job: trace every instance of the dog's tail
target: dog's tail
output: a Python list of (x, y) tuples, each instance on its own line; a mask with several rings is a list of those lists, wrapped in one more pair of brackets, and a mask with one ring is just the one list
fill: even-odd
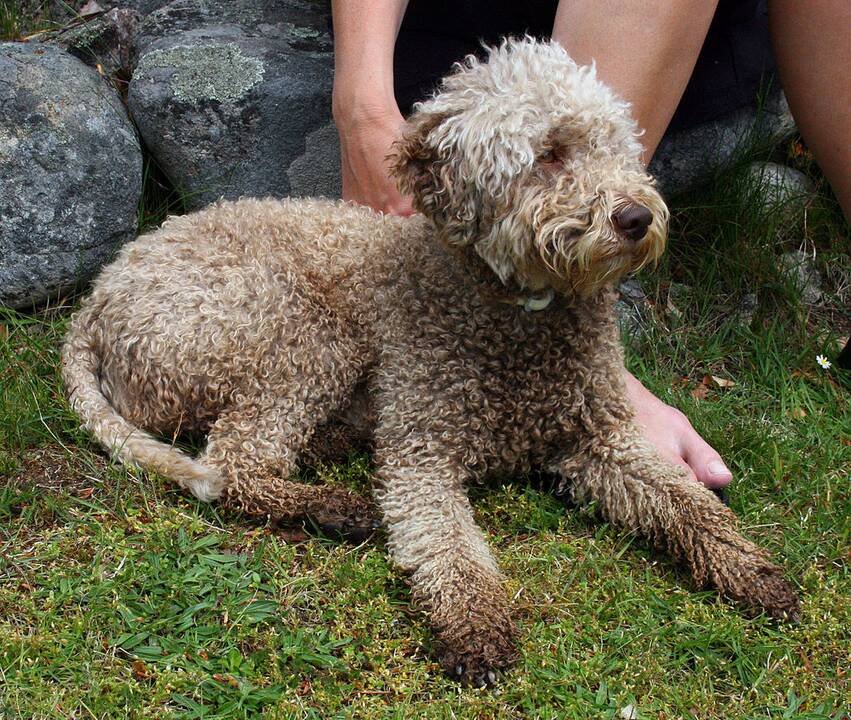
[(84, 427), (94, 435), (101, 443), (124, 463), (141, 467), (169, 478), (201, 500), (210, 501), (220, 496), (224, 488), (224, 480), (215, 470), (206, 467), (179, 450), (136, 427), (120, 415), (103, 392), (100, 377), (100, 357), (97, 351), (97, 331), (92, 328), (93, 308), (85, 308), (74, 318), (62, 350), (62, 375), (72, 409), (82, 419)]

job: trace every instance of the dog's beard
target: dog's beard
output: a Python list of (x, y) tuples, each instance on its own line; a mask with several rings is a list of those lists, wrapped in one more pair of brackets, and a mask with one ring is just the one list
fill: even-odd
[(593, 294), (605, 286), (616, 282), (624, 276), (656, 262), (664, 250), (666, 240), (667, 212), (662, 202), (660, 207), (651, 207), (650, 198), (640, 203), (653, 212), (654, 219), (643, 238), (637, 242), (626, 241), (614, 228), (611, 220), (612, 212), (607, 205), (603, 204), (593, 212), (590, 223), (582, 231), (577, 231), (573, 223), (568, 223), (567, 227), (557, 220), (547, 224), (538, 234), (536, 241), (541, 261), (556, 279), (555, 285), (583, 296)]
[[(512, 282), (535, 291), (549, 286), (559, 292), (587, 296), (631, 273), (657, 261), (664, 249), (667, 236), (668, 210), (658, 193), (645, 185), (630, 188), (628, 192), (608, 192), (595, 195), (593, 201), (578, 207), (568, 201), (575, 195), (565, 194), (562, 201), (541, 202), (540, 195), (527, 204), (521, 203), (504, 213), (491, 227), (489, 233), (476, 244), (476, 251), (504, 283)], [(654, 219), (640, 242), (627, 242), (613, 227), (611, 217), (622, 202), (635, 202), (651, 210)]]

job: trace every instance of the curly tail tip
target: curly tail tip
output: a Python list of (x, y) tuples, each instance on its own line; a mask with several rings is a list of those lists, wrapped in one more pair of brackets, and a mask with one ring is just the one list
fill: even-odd
[(62, 374), (72, 409), (82, 419), (84, 427), (95, 436), (100, 443), (124, 463), (155, 472), (176, 482), (180, 487), (189, 491), (198, 499), (207, 502), (220, 497), (225, 487), (225, 480), (217, 471), (198, 462), (176, 448), (159, 440), (132, 424), (120, 415), (103, 393), (99, 376), (100, 359), (84, 327), (72, 326), (62, 351)]

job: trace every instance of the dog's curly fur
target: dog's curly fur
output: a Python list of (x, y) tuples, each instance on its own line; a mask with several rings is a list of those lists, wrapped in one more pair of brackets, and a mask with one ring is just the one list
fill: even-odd
[[(299, 460), (366, 439), (374, 445), (376, 492), (393, 557), (431, 617), (447, 671), (470, 683), (488, 682), (515, 657), (514, 628), (498, 568), (472, 513), (464, 485), (492, 474), (520, 474), (537, 465), (557, 474), (579, 502), (595, 502), (608, 521), (641, 533), (686, 563), (698, 584), (711, 584), (749, 609), (792, 618), (799, 612), (797, 596), (762, 551), (738, 534), (734, 516), (709, 491), (660, 458), (635, 426), (622, 378), (623, 363), (613, 311), (612, 281), (658, 257), (664, 247), (667, 209), (640, 163), (641, 150), (628, 108), (595, 78), (594, 69), (577, 66), (558, 45), (527, 40), (506, 41), (484, 63), (471, 58), (446, 79), (434, 98), (418, 106), (394, 162), (394, 171), (422, 214), (409, 219), (384, 216), (350, 204), (313, 200), (240, 200), (175, 219), (126, 247), (95, 283), (93, 292), (74, 319), (63, 352), (63, 372), (73, 407), (96, 437), (123, 459), (169, 476), (202, 499), (219, 498), (250, 513), (281, 519), (308, 518), (352, 532), (370, 525), (370, 504), (338, 488), (307, 486), (289, 480)], [(654, 217), (643, 239), (629, 240), (612, 218), (625, 206), (648, 208)], [(195, 460), (155, 438), (182, 430), (207, 434), (207, 446)]]

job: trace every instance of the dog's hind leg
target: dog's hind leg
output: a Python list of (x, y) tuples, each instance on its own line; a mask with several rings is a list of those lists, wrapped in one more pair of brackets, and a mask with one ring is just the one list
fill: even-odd
[(305, 373), (282, 388), (260, 386), (249, 393), (238, 394), (233, 407), (223, 412), (211, 427), (205, 449), (198, 461), (219, 471), (224, 481), (224, 501), (251, 515), (269, 517), (277, 521), (290, 522), (308, 519), (325, 530), (337, 532), (353, 539), (362, 539), (377, 526), (374, 504), (344, 488), (326, 485), (310, 485), (290, 480), (301, 454), (311, 441), (314, 431), (345, 398), (357, 381), (358, 367), (342, 368), (338, 364), (333, 374), (323, 374), (314, 366), (310, 377)]
[(690, 479), (683, 470), (664, 461), (645, 441), (636, 427), (609, 426), (606, 431), (583, 439), (580, 450), (554, 468), (572, 489), (576, 502), (596, 502), (603, 515), (612, 523), (641, 533), (685, 563), (699, 585), (713, 584), (719, 591), (752, 611), (764, 611), (778, 619), (797, 619), (800, 600), (784, 578), (782, 569), (769, 561), (765, 552), (743, 537), (736, 529), (736, 517), (709, 489)]
[(439, 642), (439, 659), (449, 675), (469, 684), (479, 686), (494, 683), (496, 670), (509, 666), (516, 654), (514, 640), (515, 630), (501, 576), (480, 529), (476, 525), (464, 486), (465, 473), (432, 443), (418, 441), (410, 434), (404, 439), (400, 435), (389, 444), (384, 443), (376, 451), (378, 488), (376, 494), (389, 536), (389, 549), (396, 564), (408, 575), (415, 599), (425, 607)]

